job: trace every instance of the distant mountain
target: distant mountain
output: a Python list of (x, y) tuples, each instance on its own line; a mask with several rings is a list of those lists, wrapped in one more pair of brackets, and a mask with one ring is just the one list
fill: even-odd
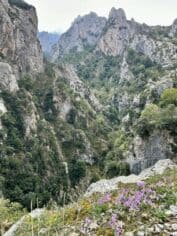
[(71, 26), (68, 31), (61, 35), (61, 37), (59, 41), (52, 47), (52, 51), (51, 52), (53, 60), (56, 60), (57, 58), (69, 53), (69, 52), (73, 51), (77, 51), (79, 52), (83, 51), (86, 47), (90, 47), (95, 46), (95, 45), (100, 37), (106, 24), (106, 18), (97, 16), (97, 14), (93, 12), (92, 12), (82, 17), (80, 15), (76, 18)]
[(42, 49), (45, 54), (49, 54), (53, 45), (56, 44), (59, 39), (60, 35), (59, 33), (51, 33), (44, 31), (38, 33), (38, 37), (42, 46)]

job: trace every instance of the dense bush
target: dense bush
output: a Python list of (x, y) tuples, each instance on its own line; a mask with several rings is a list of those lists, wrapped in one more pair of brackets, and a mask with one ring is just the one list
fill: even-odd
[(27, 90), (28, 91), (32, 91), (33, 87), (34, 87), (34, 83), (30, 75), (26, 75), (22, 77), (18, 82), (19, 87), (22, 89), (23, 88)]
[(139, 119), (136, 125), (136, 130), (139, 135), (144, 136), (148, 135), (155, 129), (167, 129), (172, 131), (176, 130), (177, 122), (177, 108), (174, 104), (170, 104), (167, 106), (163, 108), (161, 108), (154, 104), (149, 104), (151, 105), (146, 106), (144, 110), (143, 110)]
[(57, 117), (57, 111), (55, 107), (54, 101), (53, 97), (54, 99), (54, 93), (53, 89), (49, 88), (46, 94), (45, 95), (44, 100), (43, 104), (44, 102), (43, 108), (46, 120), (51, 122), (55, 120)]
[(26, 214), (26, 210), (22, 208), (22, 206), (21, 205), (17, 203), (13, 203), (8, 200), (4, 200), (3, 198), (0, 198), (0, 225), (1, 235), (3, 235), (8, 228), (9, 230), (9, 227), (18, 221), (22, 216)]
[(151, 105), (147, 105), (144, 110), (143, 110), (136, 126), (136, 129), (139, 135), (140, 134), (141, 136), (145, 136), (152, 132), (154, 128), (159, 128), (160, 124), (160, 110), (158, 106), (154, 104), (149, 104)]
[(164, 90), (164, 91), (161, 96), (160, 100), (160, 104), (162, 107), (167, 106), (170, 104), (173, 104), (177, 106), (177, 89), (175, 88), (172, 88), (168, 89)]
[(119, 160), (124, 158), (124, 153), (129, 150), (128, 149), (130, 140), (130, 138), (128, 138), (125, 132), (121, 130), (117, 130), (119, 131), (112, 132), (108, 135), (109, 145), (110, 145), (111, 151), (107, 153), (106, 161), (109, 160)]
[(77, 184), (81, 179), (82, 178), (86, 176), (86, 166), (85, 162), (80, 160), (74, 159), (73, 158), (69, 164), (69, 173), (71, 182), (73, 186)]
[(118, 176), (125, 175), (125, 176), (130, 174), (130, 169), (128, 163), (123, 162), (119, 162), (114, 161), (110, 162), (109, 162), (106, 167), (105, 169), (106, 173), (106, 176), (109, 178), (113, 178)]
[(158, 65), (154, 62), (148, 57), (141, 53), (137, 53), (135, 50), (131, 49), (128, 50), (127, 60), (128, 64), (129, 64), (132, 71), (135, 76), (139, 75), (140, 73), (144, 75), (146, 74), (146, 70), (153, 67), (157, 66)]

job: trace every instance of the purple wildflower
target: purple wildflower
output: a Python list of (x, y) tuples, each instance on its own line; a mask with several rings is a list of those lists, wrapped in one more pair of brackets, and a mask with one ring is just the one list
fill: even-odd
[(120, 225), (117, 221), (117, 215), (116, 214), (112, 214), (111, 219), (109, 223), (109, 224), (112, 230), (113, 229), (115, 233), (115, 236), (121, 236), (123, 232), (123, 228), (121, 223)]
[(92, 221), (91, 219), (87, 217), (85, 220), (85, 224), (88, 225), (89, 225), (93, 222)]
[(145, 187), (146, 183), (143, 181), (138, 181), (137, 184), (137, 186), (141, 188)]
[(103, 204), (111, 201), (111, 194), (108, 193), (106, 194), (101, 198), (98, 200), (98, 204), (101, 205)]
[(80, 231), (82, 232), (80, 233), (87, 234), (89, 231), (89, 227), (92, 222), (92, 220), (91, 219), (87, 217), (87, 219), (86, 217), (83, 225)]
[(123, 233), (122, 225), (117, 225), (115, 231), (115, 236), (121, 236)]
[(109, 223), (112, 229), (113, 228), (114, 228), (116, 224), (117, 220), (117, 215), (116, 214), (112, 214), (111, 219)]

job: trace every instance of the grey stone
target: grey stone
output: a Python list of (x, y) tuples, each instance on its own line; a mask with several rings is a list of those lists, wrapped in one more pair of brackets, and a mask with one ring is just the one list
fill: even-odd
[[(85, 194), (86, 197), (90, 196), (94, 193), (98, 192), (99, 193), (105, 193), (114, 190), (118, 189), (118, 184), (119, 182), (124, 183), (136, 183), (139, 181), (144, 180), (155, 174), (162, 174), (168, 169), (172, 169), (177, 168), (177, 164), (176, 166), (171, 160), (167, 159), (163, 160), (160, 160), (153, 166), (149, 168), (144, 170), (138, 175), (122, 176), (115, 178), (109, 180), (103, 179), (97, 182), (90, 185), (87, 190)], [(173, 206), (172, 206), (169, 208), (173, 211), (177, 209)]]
[(138, 231), (136, 234), (136, 236), (145, 236), (145, 233), (141, 231)]
[(177, 231), (177, 223), (173, 224), (171, 226), (172, 230)]
[(11, 92), (16, 92), (18, 89), (17, 79), (14, 73), (13, 74), (13, 70), (12, 68), (8, 63), (4, 62), (0, 62), (0, 89), (7, 90)]
[[(21, 219), (11, 226), (9, 230), (3, 235), (6, 236), (14, 236), (17, 230), (21, 225), (21, 223), (22, 225), (24, 221), (26, 217), (27, 216), (23, 216)], [(33, 218), (37, 218), (39, 217), (44, 213), (45, 209), (35, 209), (35, 210), (28, 214), (27, 217), (28, 215), (31, 216)]]
[(170, 207), (170, 211), (171, 211), (173, 215), (177, 215), (177, 206), (175, 205), (171, 205)]
[(177, 232), (171, 232), (170, 235), (173, 236), (177, 236)]

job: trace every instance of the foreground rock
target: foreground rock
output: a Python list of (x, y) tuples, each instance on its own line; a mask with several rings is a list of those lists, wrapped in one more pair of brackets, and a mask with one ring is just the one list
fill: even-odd
[(109, 192), (118, 188), (118, 183), (137, 183), (137, 182), (148, 178), (156, 174), (162, 174), (168, 169), (170, 169), (177, 168), (177, 165), (173, 163), (170, 159), (164, 159), (166, 160), (161, 160), (159, 161), (153, 166), (149, 168), (142, 171), (139, 175), (135, 175), (123, 176), (118, 177), (108, 180), (104, 179), (90, 185), (90, 186), (85, 194), (86, 197), (90, 196), (94, 193), (104, 193)]
[(29, 216), (34, 219), (40, 217), (44, 211), (44, 209), (36, 209), (30, 213), (29, 214), (29, 215), (24, 216), (11, 227), (4, 235), (5, 236), (14, 236), (17, 230), (23, 223), (26, 217)]

